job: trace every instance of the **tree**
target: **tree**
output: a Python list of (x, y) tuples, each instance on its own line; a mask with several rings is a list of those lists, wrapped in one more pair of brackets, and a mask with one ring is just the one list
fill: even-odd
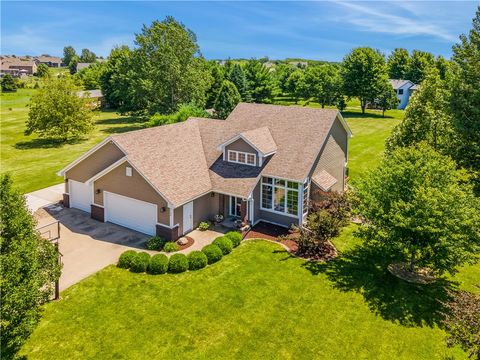
[(480, 7), (479, 5), (469, 35), (461, 35), (459, 43), (453, 46), (452, 68), (453, 75), (450, 84), (449, 110), (452, 116), (455, 130), (459, 137), (459, 143), (458, 150), (454, 156), (460, 165), (472, 171), (474, 175), (475, 187), (480, 194), (480, 73), (479, 69), (480, 65)]
[(62, 61), (66, 66), (70, 66), (70, 64), (73, 58), (77, 57), (77, 55), (75, 49), (71, 46), (65, 46), (63, 50), (63, 56)]
[(383, 84), (380, 86), (379, 94), (377, 99), (377, 103), (382, 110), (382, 116), (383, 118), (386, 110), (393, 109), (397, 107), (399, 103), (399, 100), (395, 91), (391, 85), (385, 77)]
[(296, 69), (289, 64), (282, 63), (275, 67), (275, 69), (274, 76), (277, 83), (277, 85), (283, 94), (286, 94), (288, 91), (286, 86), (287, 82), (287, 80), (292, 72)]
[(338, 67), (331, 64), (324, 64), (317, 66), (311, 66), (307, 68), (305, 75), (305, 82), (308, 89), (308, 93), (309, 97), (314, 97), (319, 104), (324, 108), (327, 105), (333, 105), (336, 103), (336, 99), (340, 96), (341, 86), (341, 80)]
[(13, 92), (17, 91), (17, 87), (14, 78), (9, 74), (5, 74), (1, 80), (1, 86), (2, 92)]
[(169, 113), (175, 111), (180, 103), (189, 103), (193, 102), (201, 106), (205, 106), (206, 98), (206, 93), (212, 81), (207, 62), (202, 56), (194, 33), (172, 17), (167, 17), (162, 21), (154, 21), (150, 27), (144, 26), (140, 34), (137, 34), (135, 42), (138, 47), (134, 52), (138, 53), (138, 57), (135, 61), (134, 66), (140, 77), (141, 92), (146, 96), (147, 108), (150, 113)]
[(298, 100), (306, 94), (305, 78), (304, 71), (299, 69), (296, 69), (291, 73), (286, 82), (286, 86), (287, 92), (294, 100), (297, 105)]
[(48, 79), (43, 88), (39, 90), (37, 94), (33, 96), (30, 104), (29, 117), (26, 123), (25, 135), (29, 135), (33, 133), (38, 133), (40, 137), (51, 138), (57, 138), (66, 141), (70, 138), (79, 136), (88, 133), (93, 126), (92, 113), (85, 105), (85, 100), (76, 95), (76, 90), (71, 78), (67, 77), (56, 79)]
[(434, 57), (431, 53), (418, 50), (413, 50), (410, 62), (409, 70), (407, 74), (407, 79), (415, 83), (420, 84), (424, 79), (430, 70), (431, 71), (435, 66), (435, 61)]
[(74, 75), (82, 82), (84, 90), (92, 90), (100, 88), (100, 79), (104, 70), (106, 66), (105, 63), (93, 63), (88, 67), (82, 69)]
[(414, 93), (410, 99), (403, 121), (395, 127), (386, 141), (386, 149), (388, 153), (399, 147), (407, 147), (418, 143), (424, 141), (436, 150), (444, 154), (451, 154), (456, 143), (455, 138), (455, 132), (453, 128), (451, 118), (446, 109), (449, 94), (445, 82), (440, 79), (437, 71), (434, 68), (423, 82), (421, 87)]
[(69, 66), (68, 64), (70, 74), (73, 75), (77, 72), (77, 65), (80, 61), (81, 62), (79, 57), (78, 56), (74, 56), (70, 61)]
[(447, 339), (447, 346), (453, 346), (458, 345), (467, 352), (470, 358), (476, 359), (480, 359), (480, 296), (464, 291), (450, 292), (452, 300), (443, 304), (447, 310), (444, 313), (444, 318), (443, 323), (449, 335)]
[(388, 56), (387, 63), (388, 75), (390, 79), (407, 79), (410, 66), (410, 57), (409, 53), (406, 49), (402, 48), (397, 48)]
[(253, 102), (259, 103), (266, 102), (271, 100), (273, 96), (273, 91), (274, 89), (272, 76), (268, 68), (263, 64), (257, 60), (253, 59), (248, 61), (245, 65), (244, 69), (246, 78), (247, 79), (248, 93)]
[(86, 49), (82, 49), (80, 58), (80, 62), (87, 63), (92, 63), (96, 61), (96, 54), (88, 49), (84, 48)]
[(38, 65), (36, 74), (37, 76), (42, 78), (49, 75), (49, 69), (47, 65), (42, 63)]
[(12, 357), (29, 336), (41, 318), (41, 305), (50, 299), (54, 282), (60, 277), (60, 266), (58, 262), (58, 253), (54, 245), (40, 237), (35, 230), (35, 221), (29, 212), (25, 202), (25, 198), (12, 188), (12, 182), (9, 175), (2, 175), (0, 179), (0, 207), (1, 211), (0, 238), (1, 286), (2, 290), (0, 294), (2, 307), (2, 316), (0, 321), (1, 337), (1, 357)]
[(224, 80), (218, 96), (216, 100), (214, 105), (215, 115), (221, 119), (225, 119), (241, 100), (241, 97), (235, 85), (231, 82), (227, 80)]
[(236, 63), (233, 67), (231, 73), (230, 71), (229, 79), (237, 88), (243, 102), (244, 101), (249, 102), (250, 100), (247, 82), (244, 70), (240, 64)]
[(212, 108), (216, 99), (218, 96), (220, 89), (225, 78), (222, 68), (215, 62), (210, 63), (211, 69), (211, 73), (212, 81), (210, 86), (206, 94), (206, 108)]
[(362, 113), (365, 113), (366, 106), (368, 102), (373, 102), (378, 96), (383, 80), (386, 75), (386, 70), (384, 56), (377, 50), (370, 48), (357, 48), (353, 50), (344, 58), (341, 72), (343, 80), (343, 85), (344, 95), (351, 97), (358, 97), (361, 103)]
[(407, 148), (399, 148), (383, 159), (380, 165), (371, 171), (360, 181), (355, 186), (357, 198), (357, 211), (365, 218), (365, 223), (358, 233), (367, 240), (384, 247), (386, 251), (394, 252), (398, 257), (408, 261), (410, 271), (415, 271), (415, 267), (427, 267), (441, 274), (446, 271), (452, 274), (456, 272), (456, 267), (466, 263), (472, 263), (477, 260), (476, 255), (480, 249), (480, 199), (475, 197), (469, 184), (462, 183), (463, 176), (457, 171), (455, 162), (450, 158), (440, 154), (425, 143)]
[(207, 118), (211, 117), (209, 113), (203, 109), (198, 107), (194, 104), (181, 104), (177, 112), (170, 114), (156, 114), (152, 116), (147, 124), (148, 127), (158, 126), (163, 125), (176, 123), (185, 121), (190, 117), (200, 117)]
[(435, 62), (435, 66), (439, 73), (439, 75), (442, 80), (446, 80), (447, 74), (449, 70), (450, 65), (450, 61), (446, 60), (443, 56), (439, 55), (436, 60)]

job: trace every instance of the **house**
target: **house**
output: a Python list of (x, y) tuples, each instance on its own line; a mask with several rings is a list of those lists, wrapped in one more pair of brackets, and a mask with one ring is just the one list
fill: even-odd
[(23, 74), (32, 75), (37, 72), (37, 64), (32, 60), (22, 60), (18, 58), (9, 57), (1, 60), (1, 65), (0, 69), (1, 73), (8, 74), (15, 76), (19, 76)]
[(87, 68), (92, 64), (94, 63), (77, 63), (76, 68), (76, 70), (77, 72), (85, 68)]
[(49, 67), (56, 67), (54, 68), (64, 67), (65, 65), (60, 57), (55, 57), (47, 55), (42, 55), (35, 58), (35, 59), (38, 64), (44, 64), (48, 66)]
[(104, 101), (104, 97), (102, 91), (99, 89), (94, 89), (96, 90), (91, 90), (79, 91), (75, 94), (80, 97), (88, 99), (87, 103), (88, 107), (93, 108), (101, 108), (105, 105)]
[(410, 96), (412, 95), (413, 91), (417, 89), (418, 85), (409, 80), (403, 80), (389, 79), (389, 81), (396, 93), (399, 100), (399, 105), (396, 107), (399, 109), (405, 109), (408, 104)]
[(239, 103), (226, 120), (190, 118), (184, 122), (134, 131), (110, 136), (78, 158), (58, 173), (65, 181), (64, 205), (89, 212), (94, 219), (115, 223), (151, 235), (155, 234), (173, 240), (194, 229), (199, 222), (213, 219), (217, 214), (239, 219), (252, 225), (262, 221), (286, 227), (303, 224), (308, 213), (307, 202), (319, 189), (323, 191), (344, 191), (350, 129), (338, 110), (300, 107)]

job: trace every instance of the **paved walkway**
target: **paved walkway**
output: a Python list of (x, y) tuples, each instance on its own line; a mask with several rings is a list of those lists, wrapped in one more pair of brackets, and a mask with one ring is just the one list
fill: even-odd
[(62, 183), (60, 184), (54, 185), (46, 188), (29, 193), (25, 194), (26, 200), (27, 205), (30, 211), (33, 213), (39, 209), (54, 203), (58, 203), (63, 197), (62, 195), (66, 186)]

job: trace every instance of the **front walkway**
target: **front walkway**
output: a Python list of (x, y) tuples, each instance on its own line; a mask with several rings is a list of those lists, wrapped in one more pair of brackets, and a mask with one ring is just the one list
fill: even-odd
[(55, 185), (26, 194), (25, 195), (27, 206), (32, 213), (36, 212), (39, 209), (52, 204), (57, 203), (63, 198), (63, 193), (65, 189), (65, 185), (62, 183)]

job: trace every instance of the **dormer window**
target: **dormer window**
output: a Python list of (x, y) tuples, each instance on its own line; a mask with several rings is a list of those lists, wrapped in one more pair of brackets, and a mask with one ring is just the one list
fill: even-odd
[(230, 162), (244, 164), (254, 166), (256, 165), (256, 154), (252, 153), (243, 152), (234, 150), (228, 150), (228, 161)]

